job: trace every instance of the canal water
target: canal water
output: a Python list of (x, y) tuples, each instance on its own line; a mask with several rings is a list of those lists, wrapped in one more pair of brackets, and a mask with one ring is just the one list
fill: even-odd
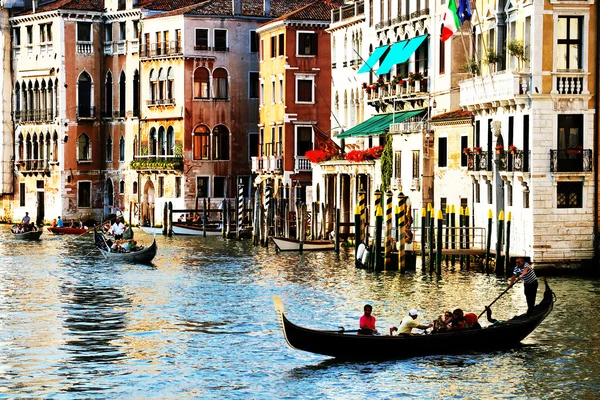
[[(273, 248), (253, 247), (249, 241), (226, 241), (221, 238), (157, 237), (159, 251), (153, 265), (109, 264), (93, 249), (91, 235), (80, 237), (43, 235), (39, 242), (17, 242), (3, 225), (0, 229), (0, 285), (0, 398), (110, 398), (167, 399), (218, 398), (266, 399), (331, 398), (340, 399), (453, 398), (597, 398), (600, 387), (600, 284), (596, 280), (568, 277), (548, 277), (557, 297), (555, 308), (546, 321), (517, 348), (507, 351), (444, 356), (440, 355), (385, 362), (341, 362), (288, 348), (279, 328), (273, 306), (273, 294), (282, 297), (289, 319), (305, 327), (329, 329), (355, 329), (365, 303), (372, 304), (380, 331), (397, 324), (410, 307), (421, 310), (420, 322), (431, 320), (446, 309), (460, 308), (477, 313), (506, 288), (506, 280), (479, 272), (445, 268), (440, 278), (426, 273), (374, 273), (354, 268), (351, 250), (334, 253), (277, 254)], [(520, 284), (500, 299), (494, 307), (494, 316), (503, 320), (527, 308)], [(150, 244), (152, 237), (136, 229), (136, 239)]]

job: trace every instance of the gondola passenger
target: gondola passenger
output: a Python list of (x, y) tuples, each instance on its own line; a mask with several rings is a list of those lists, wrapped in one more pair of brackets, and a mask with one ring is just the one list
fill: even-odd
[(426, 325), (419, 324), (416, 320), (419, 314), (416, 309), (411, 309), (408, 313), (408, 315), (403, 318), (401, 323), (398, 328), (394, 326), (390, 328), (390, 335), (392, 335), (394, 331), (397, 331), (399, 335), (413, 335), (412, 330), (414, 328), (425, 330), (433, 326), (433, 323)]
[(364, 313), (361, 317), (359, 321), (359, 334), (367, 334), (372, 335), (378, 333), (376, 327), (375, 328), (376, 318), (372, 314), (372, 307), (369, 303), (364, 306)]

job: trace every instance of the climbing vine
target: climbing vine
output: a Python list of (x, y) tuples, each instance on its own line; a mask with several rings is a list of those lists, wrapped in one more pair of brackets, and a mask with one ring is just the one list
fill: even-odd
[(390, 186), (391, 179), (393, 170), (393, 162), (392, 135), (387, 132), (385, 140), (385, 145), (381, 157), (381, 167), (382, 185), (382, 189), (384, 192), (387, 191)]

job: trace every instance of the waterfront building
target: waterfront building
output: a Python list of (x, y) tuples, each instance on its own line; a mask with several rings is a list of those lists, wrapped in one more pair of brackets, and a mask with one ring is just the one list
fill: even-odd
[[(10, 11), (13, 5), (13, 1), (1, 0), (0, 5), (0, 42), (2, 46), (2, 50), (0, 53), (0, 64), (4, 72), (0, 80), (0, 93), (2, 100), (0, 104), (0, 201), (0, 209), (9, 211), (12, 207), (12, 197), (14, 190), (13, 172), (14, 166), (13, 162), (14, 158), (14, 140), (12, 118), (11, 119), (12, 105), (11, 103), (13, 86), (10, 73), (11, 61), (11, 39), (12, 37), (9, 23)], [(5, 215), (1, 211), (0, 215)]]
[(536, 263), (569, 263), (592, 259), (595, 247), (594, 239), (598, 205), (594, 198), (596, 179), (593, 172), (595, 133), (594, 119), (596, 111), (594, 106), (597, 66), (596, 37), (596, 7), (591, 3), (554, 1), (542, 4), (528, 1), (500, 3), (477, 1), (473, 22), (475, 27), (473, 59), (488, 60), (489, 68), (481, 68), (481, 75), (460, 82), (460, 105), (474, 113), (473, 145), (482, 149), (470, 156), (469, 173), (473, 179), (475, 225), (484, 225), (490, 208), (496, 217), (501, 211), (512, 216), (511, 254), (529, 255)]

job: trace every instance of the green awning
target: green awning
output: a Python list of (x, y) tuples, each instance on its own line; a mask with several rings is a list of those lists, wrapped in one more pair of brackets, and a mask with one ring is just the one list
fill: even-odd
[(371, 71), (374, 67), (381, 57), (390, 46), (391, 45), (385, 45), (375, 49), (368, 59), (361, 67), (358, 71), (357, 73), (363, 73)]
[(379, 69), (377, 70), (376, 75), (380, 75), (385, 74), (390, 72), (392, 66), (400, 62), (396, 60), (399, 60), (403, 53), (404, 46), (410, 41), (405, 39), (404, 41), (398, 42), (393, 44), (390, 50), (385, 58), (381, 63)]
[(405, 111), (386, 114), (378, 114), (359, 124), (343, 132), (336, 137), (339, 139), (343, 139), (353, 137), (378, 136), (388, 131), (390, 124), (403, 122), (409, 118), (425, 113), (426, 110), (421, 109), (419, 110)]
[[(377, 70), (376, 75), (380, 75), (388, 73), (393, 65), (397, 64), (401, 64), (407, 62), (411, 56), (419, 47), (427, 37), (429, 35), (423, 35), (410, 39), (407, 43), (407, 41), (398, 42), (393, 45), (392, 48), (381, 64), (381, 67)], [(392, 54), (392, 52), (396, 46), (399, 47), (399, 51)], [(399, 45), (402, 44), (401, 49), (398, 45)], [(393, 55), (393, 58), (389, 57)]]

